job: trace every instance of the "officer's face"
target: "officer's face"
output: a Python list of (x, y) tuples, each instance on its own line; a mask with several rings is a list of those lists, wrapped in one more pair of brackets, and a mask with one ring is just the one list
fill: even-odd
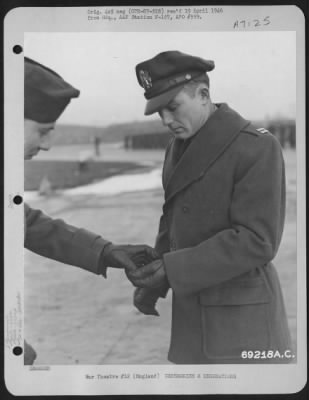
[(185, 140), (193, 136), (204, 124), (207, 118), (207, 107), (209, 99), (202, 92), (201, 88), (197, 88), (193, 96), (183, 89), (174, 97), (170, 103), (159, 111), (159, 114), (164, 125), (170, 129), (174, 135), (176, 139), (181, 139)]
[(45, 151), (49, 150), (51, 143), (51, 133), (54, 128), (55, 124), (53, 123), (41, 123), (28, 119), (24, 119), (24, 159), (27, 160), (31, 159), (34, 156), (41, 150), (45, 150)]

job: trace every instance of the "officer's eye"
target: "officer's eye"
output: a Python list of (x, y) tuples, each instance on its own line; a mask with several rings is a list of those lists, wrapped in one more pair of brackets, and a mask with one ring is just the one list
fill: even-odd
[(44, 128), (46, 129), (41, 129), (40, 131), (40, 135), (43, 136), (47, 135), (47, 134), (53, 130), (55, 128)]
[(176, 110), (178, 106), (176, 103), (171, 103), (173, 104), (170, 104), (166, 107), (168, 111), (172, 112)]

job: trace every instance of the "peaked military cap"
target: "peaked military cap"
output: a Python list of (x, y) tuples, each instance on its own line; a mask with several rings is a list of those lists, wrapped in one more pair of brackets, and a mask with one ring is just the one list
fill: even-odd
[(41, 64), (35, 61), (25, 57), (24, 68), (24, 118), (33, 120), (40, 123), (48, 123), (56, 121), (69, 103), (71, 99), (79, 96), (80, 92), (68, 83), (64, 81), (62, 77), (52, 70)]
[(187, 83), (193, 79), (203, 74), (207, 76), (207, 72), (213, 70), (215, 65), (213, 61), (204, 59), (186, 54), (179, 51), (167, 51), (158, 54), (153, 58), (140, 63), (136, 67), (136, 73), (138, 82), (145, 90), (144, 95), (147, 101), (145, 111), (145, 115), (149, 115), (154, 113), (169, 103), (172, 99), (183, 87)]

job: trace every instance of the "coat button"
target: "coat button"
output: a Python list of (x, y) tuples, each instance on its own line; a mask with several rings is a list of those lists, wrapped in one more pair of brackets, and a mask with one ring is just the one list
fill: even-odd
[(183, 206), (182, 209), (184, 213), (188, 213), (189, 211), (189, 207), (187, 206)]

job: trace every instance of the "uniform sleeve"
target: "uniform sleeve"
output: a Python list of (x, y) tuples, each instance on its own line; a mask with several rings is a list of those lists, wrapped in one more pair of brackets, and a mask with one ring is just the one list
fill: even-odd
[(40, 255), (63, 263), (73, 265), (97, 274), (102, 274), (105, 276), (106, 272), (101, 269), (104, 248), (108, 242), (98, 235), (87, 230), (78, 228), (70, 225), (59, 219), (54, 219), (46, 215), (41, 210), (34, 210), (25, 203), (25, 221), (26, 225), (25, 242), (25, 248)]
[(240, 160), (239, 174), (235, 180), (230, 209), (230, 228), (221, 231), (197, 246), (165, 254), (164, 261), (169, 282), (174, 292), (183, 295), (199, 292), (204, 289), (218, 284), (266, 264), (274, 258), (278, 249), (282, 235), (285, 212), (285, 179), (283, 159), (280, 144), (272, 135), (268, 134), (257, 138), (253, 153), (248, 160)]

